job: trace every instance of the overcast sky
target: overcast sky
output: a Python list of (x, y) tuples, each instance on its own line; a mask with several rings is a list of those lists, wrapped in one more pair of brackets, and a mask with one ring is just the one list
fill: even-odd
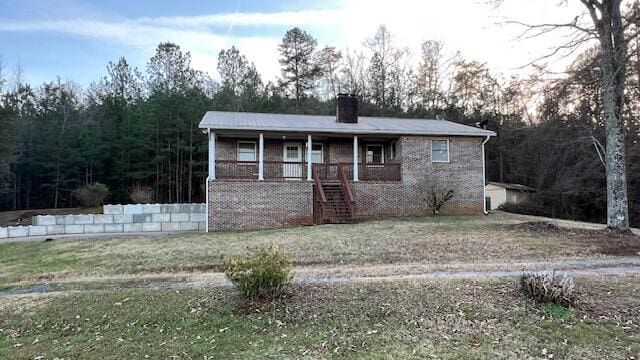
[[(88, 1), (71, 0), (51, 1), (0, 0), (0, 52), (9, 71), (19, 62), (24, 69), (26, 80), (35, 84), (61, 77), (85, 85), (104, 76), (107, 62), (123, 56), (142, 70), (159, 42), (172, 41), (191, 52), (194, 66), (216, 77), (216, 57), (220, 50), (234, 45), (252, 61), (266, 80), (273, 80), (279, 73), (277, 46), (286, 30), (297, 25), (318, 39), (320, 45), (328, 44), (344, 48), (360, 48), (363, 40), (373, 35), (380, 24), (385, 24), (400, 45), (409, 47), (417, 58), (420, 41), (427, 39), (443, 40), (449, 51), (460, 50), (465, 58), (486, 62), (493, 70), (506, 75), (527, 70), (517, 69), (544, 53), (561, 40), (560, 33), (527, 41), (513, 41), (522, 29), (517, 26), (500, 24), (507, 19), (532, 23), (567, 22), (584, 11), (578, 0), (569, 0), (564, 5), (558, 0), (506, 0), (496, 9), (490, 0), (415, 0), (375, 1), (371, 0), (273, 1), (248, 0), (232, 1), (183, 0), (177, 1), (142, 0)], [(554, 67), (564, 66), (567, 61), (555, 62)]]

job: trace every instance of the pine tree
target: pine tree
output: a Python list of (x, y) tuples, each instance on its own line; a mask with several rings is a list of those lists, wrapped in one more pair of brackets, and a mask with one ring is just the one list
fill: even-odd
[(282, 77), (280, 84), (286, 91), (288, 95), (294, 98), (296, 108), (299, 112), (302, 101), (309, 95), (309, 91), (313, 88), (317, 79), (320, 74), (320, 69), (315, 60), (315, 50), (318, 42), (307, 32), (296, 27), (287, 31), (283, 38), (281, 43), (278, 48), (281, 56), (279, 61), (282, 67), (281, 71)]

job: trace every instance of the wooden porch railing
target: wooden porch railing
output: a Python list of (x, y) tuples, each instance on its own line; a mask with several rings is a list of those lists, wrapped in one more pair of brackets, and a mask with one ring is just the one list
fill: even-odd
[(257, 162), (247, 161), (223, 160), (217, 160), (215, 165), (216, 171), (216, 178), (221, 179), (257, 179), (258, 173), (258, 166)]
[(314, 181), (313, 188), (313, 204), (314, 208), (313, 213), (313, 218), (314, 224), (322, 224), (324, 219), (324, 211), (327, 203), (327, 199), (323, 188), (321, 179), (318, 173), (316, 166), (312, 166), (312, 176)]
[(362, 163), (358, 163), (359, 169), (359, 179), (363, 181), (401, 181), (401, 163), (388, 163), (380, 164)]
[[(307, 166), (306, 162), (263, 161), (264, 168), (263, 173), (265, 180), (307, 180)], [(252, 161), (218, 160), (216, 163), (216, 178), (221, 179), (257, 180), (258, 176), (258, 162)], [(358, 163), (359, 180), (364, 181), (401, 181), (401, 163), (391, 162), (382, 164)], [(313, 165), (319, 179), (324, 180), (341, 180), (342, 175), (349, 181), (353, 179), (353, 163), (348, 163), (318, 163)]]
[[(307, 168), (305, 162), (263, 161), (263, 173), (264, 179), (270, 180), (307, 179)], [(258, 162), (252, 161), (218, 160), (216, 163), (216, 178), (221, 179), (236, 179), (257, 180), (258, 176)]]
[[(394, 163), (375, 164), (367, 163), (358, 163), (358, 178), (362, 181), (401, 181), (401, 163), (392, 162)], [(353, 163), (331, 163), (325, 164), (323, 163), (314, 165), (318, 165), (318, 171), (322, 179), (332, 179), (339, 180), (339, 169), (349, 181), (353, 179)]]
[(343, 164), (338, 165), (338, 176), (340, 180), (342, 190), (345, 195), (345, 201), (347, 206), (349, 210), (349, 213), (352, 218), (355, 216), (355, 199), (352, 192), (351, 188), (348, 183), (346, 174), (343, 170)]

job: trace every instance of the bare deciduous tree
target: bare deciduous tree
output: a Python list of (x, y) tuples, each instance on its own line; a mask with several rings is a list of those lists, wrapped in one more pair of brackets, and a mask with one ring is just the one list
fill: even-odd
[(539, 59), (549, 58), (561, 54), (572, 54), (594, 39), (599, 45), (602, 112), (604, 117), (606, 152), (605, 156), (607, 192), (607, 224), (609, 228), (619, 231), (629, 231), (628, 200), (625, 155), (625, 138), (622, 114), (624, 106), (624, 94), (628, 56), (628, 47), (629, 38), (625, 31), (626, 26), (621, 7), (622, 0), (580, 0), (586, 8), (591, 24), (584, 21), (584, 16), (580, 14), (567, 23), (549, 23), (533, 25), (512, 21), (514, 23), (527, 26), (521, 37), (529, 38), (544, 35), (559, 29), (569, 29), (570, 33), (565, 37), (566, 41), (551, 52)]
[(405, 49), (397, 48), (393, 37), (385, 26), (381, 25), (378, 29), (374, 37), (368, 39), (363, 43), (372, 53), (369, 70), (370, 83), (370, 87), (373, 99), (382, 110), (386, 110), (391, 101), (389, 101), (390, 86), (392, 82), (391, 73), (396, 65), (406, 53)]
[(340, 90), (340, 86), (339, 69), (341, 65), (342, 57), (341, 51), (332, 46), (326, 46), (318, 52), (318, 57), (317, 62), (320, 68), (321, 74), (322, 85), (324, 88), (325, 98), (331, 99), (335, 98)]
[(341, 81), (344, 91), (358, 95), (361, 100), (366, 100), (366, 76), (365, 72), (366, 66), (366, 60), (362, 52), (351, 51), (347, 48), (341, 72)]
[(417, 69), (415, 83), (418, 99), (423, 107), (432, 109), (443, 106), (444, 95), (443, 90), (443, 83), (448, 74), (452, 69), (453, 64), (460, 56), (460, 52), (455, 52), (452, 56), (446, 57), (444, 49), (445, 44), (441, 41), (431, 40), (424, 40), (421, 45), (421, 51), (420, 60)]

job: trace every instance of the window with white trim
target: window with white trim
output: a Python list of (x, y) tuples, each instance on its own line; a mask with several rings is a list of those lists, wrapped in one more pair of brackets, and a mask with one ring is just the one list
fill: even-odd
[(300, 153), (299, 155), (300, 149), (300, 147), (296, 145), (287, 145), (285, 150), (286, 152), (286, 158), (289, 159), (299, 159), (300, 157)]
[(256, 141), (238, 141), (237, 148), (237, 161), (256, 161)]
[(445, 163), (450, 161), (449, 153), (449, 140), (432, 140), (431, 153), (432, 162), (443, 162)]
[(366, 144), (366, 163), (379, 164), (384, 163), (384, 146), (381, 144)]
[(317, 143), (313, 143), (312, 145), (311, 158), (311, 162), (314, 163), (323, 163), (323, 144)]
[(397, 141), (392, 141), (390, 144), (390, 159), (393, 160), (397, 159)]

